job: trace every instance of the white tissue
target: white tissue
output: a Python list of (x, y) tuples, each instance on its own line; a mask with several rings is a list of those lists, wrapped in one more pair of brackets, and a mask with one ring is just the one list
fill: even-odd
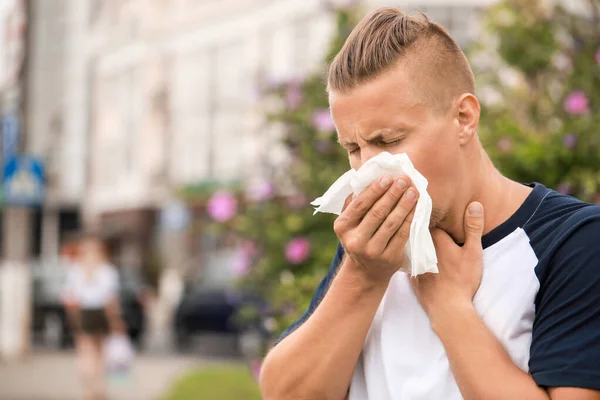
[(358, 195), (379, 178), (384, 175), (389, 175), (395, 179), (406, 174), (411, 180), (413, 186), (418, 190), (419, 194), (414, 216), (410, 229), (410, 237), (404, 249), (404, 261), (400, 270), (415, 276), (428, 272), (438, 273), (437, 258), (429, 227), (432, 208), (432, 200), (427, 192), (428, 180), (416, 170), (406, 153), (393, 155), (387, 152), (383, 152), (369, 160), (357, 171), (352, 169), (344, 174), (328, 189), (324, 195), (310, 203), (316, 207), (315, 213), (320, 212), (337, 214), (341, 213), (345, 201), (350, 194)]

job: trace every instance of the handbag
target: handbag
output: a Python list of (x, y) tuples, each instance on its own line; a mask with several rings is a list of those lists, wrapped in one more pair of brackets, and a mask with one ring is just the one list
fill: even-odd
[(135, 356), (135, 352), (132, 343), (127, 335), (119, 333), (112, 333), (107, 339), (104, 346), (105, 363), (109, 379), (122, 381), (122, 380), (126, 379), (130, 372)]

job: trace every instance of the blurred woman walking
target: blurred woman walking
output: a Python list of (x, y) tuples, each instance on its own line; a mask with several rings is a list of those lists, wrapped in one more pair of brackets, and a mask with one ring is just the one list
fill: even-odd
[(107, 251), (105, 244), (100, 237), (92, 235), (85, 235), (79, 239), (76, 261), (70, 265), (63, 299), (74, 329), (78, 367), (83, 388), (83, 400), (102, 400), (106, 398), (106, 386), (104, 358), (104, 344), (109, 333), (122, 332), (124, 327), (121, 317), (119, 302), (119, 282), (118, 273), (115, 267), (109, 263)]

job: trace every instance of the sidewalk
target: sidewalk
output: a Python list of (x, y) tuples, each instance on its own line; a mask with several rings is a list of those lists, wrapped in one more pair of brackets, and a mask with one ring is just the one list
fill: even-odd
[[(74, 352), (36, 352), (25, 361), (18, 363), (4, 364), (0, 363), (0, 400), (79, 400), (78, 376), (76, 372)], [(137, 357), (132, 375), (127, 382), (109, 388), (109, 400), (150, 400), (159, 399), (170, 387), (174, 380), (187, 370), (200, 365), (209, 365), (221, 361), (217, 359), (171, 355), (148, 355), (142, 354)]]

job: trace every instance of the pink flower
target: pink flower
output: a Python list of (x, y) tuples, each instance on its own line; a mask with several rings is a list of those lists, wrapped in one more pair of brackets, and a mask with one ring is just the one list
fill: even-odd
[(286, 93), (286, 99), (287, 105), (289, 109), (294, 110), (298, 108), (301, 104), (304, 99), (304, 95), (300, 86), (300, 85), (293, 83), (288, 86)]
[(257, 249), (256, 243), (252, 241), (246, 241), (238, 248), (231, 265), (231, 270), (235, 277), (242, 277), (248, 274), (251, 266), (253, 257), (256, 255)]
[(243, 250), (238, 250), (236, 255), (235, 255), (231, 266), (231, 270), (234, 276), (239, 278), (244, 276), (248, 274), (250, 267), (250, 258)]
[(331, 133), (335, 132), (335, 126), (332, 118), (329, 109), (324, 109), (316, 111), (313, 115), (313, 119), (312, 120), (314, 128), (318, 131), (324, 133)]
[(257, 251), (257, 245), (255, 242), (248, 240), (243, 244), (241, 248), (243, 253), (244, 253), (250, 257), (254, 257), (256, 255)]
[(556, 190), (560, 193), (563, 194), (568, 195), (571, 191), (571, 187), (569, 183), (565, 182), (559, 184)]
[(237, 212), (237, 204), (236, 200), (233, 195), (228, 192), (223, 191), (214, 193), (209, 200), (207, 206), (207, 211), (211, 218), (219, 222), (225, 222), (231, 219)]
[(262, 365), (262, 361), (258, 360), (251, 360), (249, 364), (250, 369), (253, 379), (258, 382)]
[(499, 150), (503, 153), (509, 153), (512, 149), (513, 144), (511, 139), (507, 137), (503, 137), (497, 142), (497, 146)]
[(249, 187), (247, 191), (247, 195), (249, 199), (256, 202), (260, 202), (268, 200), (272, 198), (275, 192), (273, 184), (267, 181), (263, 180), (254, 184)]
[(588, 100), (584, 92), (580, 90), (577, 90), (568, 95), (565, 100), (563, 105), (565, 110), (568, 113), (572, 115), (581, 115), (585, 114), (589, 112), (589, 107)]
[(568, 133), (570, 134), (565, 135), (563, 139), (563, 146), (568, 149), (571, 149), (575, 147), (577, 143), (577, 137), (572, 133)]
[(307, 238), (302, 237), (298, 237), (291, 240), (287, 245), (285, 250), (285, 254), (288, 261), (293, 264), (299, 264), (307, 260), (310, 255), (310, 251), (311, 247), (310, 243)]
[(288, 197), (287, 200), (287, 204), (293, 209), (298, 209), (306, 207), (308, 205), (309, 201), (308, 197), (306, 195), (299, 193), (300, 194), (295, 194)]
[(323, 138), (319, 139), (315, 142), (315, 147), (318, 153), (324, 154), (325, 153), (329, 153), (332, 149), (332, 145), (331, 140)]
[(596, 63), (600, 65), (600, 47), (596, 50), (595, 57)]

